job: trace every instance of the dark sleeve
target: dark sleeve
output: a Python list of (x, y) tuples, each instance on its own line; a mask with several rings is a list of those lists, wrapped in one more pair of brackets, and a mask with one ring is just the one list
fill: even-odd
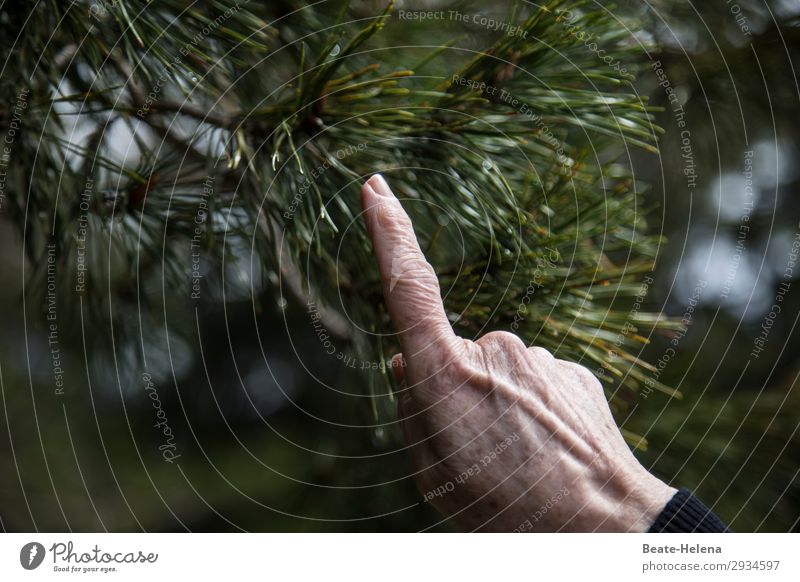
[(725, 523), (698, 499), (690, 490), (684, 488), (679, 490), (667, 504), (648, 531), (648, 533), (659, 533), (663, 532), (680, 533), (719, 533), (731, 531)]

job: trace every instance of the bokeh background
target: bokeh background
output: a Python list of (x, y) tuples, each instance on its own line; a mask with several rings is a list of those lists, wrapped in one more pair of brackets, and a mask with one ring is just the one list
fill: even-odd
[[(157, 305), (141, 310), (146, 338), (130, 337), (113, 346), (81, 344), (93, 334), (76, 323), (61, 331), (64, 395), (54, 398), (47, 324), (33, 316), (24, 282), (29, 271), (19, 236), (0, 214), (0, 409), (0, 527), (5, 530), (212, 531), (382, 531), (449, 530), (449, 526), (423, 501), (412, 480), (409, 460), (385, 429), (374, 422), (363, 373), (326, 355), (303, 303), (278, 297), (271, 279), (253, 280), (251, 272), (232, 263), (227, 270), (225, 302), (201, 306)], [(675, 348), (670, 337), (656, 337), (644, 352), (650, 362), (662, 362), (659, 380), (681, 391), (680, 400), (655, 392), (641, 398), (624, 420), (625, 428), (647, 437), (647, 448), (636, 453), (645, 465), (673, 485), (691, 487), (737, 531), (797, 531), (800, 518), (800, 399), (799, 266), (785, 279), (795, 237), (800, 233), (800, 86), (797, 81), (800, 46), (800, 1), (665, 1), (623, 2), (608, 11), (646, 23), (631, 33), (660, 44), (637, 83), (637, 90), (665, 109), (656, 118), (665, 131), (656, 154), (636, 152), (637, 178), (650, 186), (645, 195), (651, 229), (668, 237), (645, 306), (683, 319), (690, 312), (691, 327)], [(454, 37), (466, 47), (489, 33), (469, 23), (450, 21), (410, 23), (392, 19), (379, 39), (388, 46), (421, 43), (434, 45)], [(147, 342), (147, 371), (175, 438), (180, 465), (165, 463), (158, 447), (162, 444), (140, 364), (132, 356), (141, 341)], [(663, 69), (685, 113), (686, 127), (681, 127), (655, 68)], [(684, 135), (691, 135), (694, 187), (687, 187)], [(447, 8), (447, 2), (403, 3), (398, 9)], [(759, 358), (750, 356), (764, 325), (770, 329)], [(490, 15), (503, 8), (474, 3), (471, 9)], [(365, 1), (354, 12), (373, 13), (378, 5)], [(780, 294), (780, 312), (770, 316)]]

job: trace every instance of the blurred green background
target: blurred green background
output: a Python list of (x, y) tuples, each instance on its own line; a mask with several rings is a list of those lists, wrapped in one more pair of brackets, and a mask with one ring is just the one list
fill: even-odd
[[(174, 436), (180, 464), (165, 463), (158, 447), (163, 443), (141, 368), (132, 357), (138, 338), (112, 346), (88, 346), (85, 359), (79, 320), (60, 329), (65, 394), (54, 398), (47, 328), (27, 304), (21, 240), (0, 221), (0, 303), (0, 396), (0, 524), (4, 530), (289, 531), (405, 531), (450, 529), (422, 499), (412, 480), (409, 459), (398, 447), (397, 437), (376, 426), (363, 390), (364, 374), (340, 364), (323, 351), (304, 304), (278, 301), (273, 283), (255, 288), (260, 297), (255, 318), (246, 271), (230, 267), (231, 287), (224, 306), (161, 305), (143, 313), (148, 372)], [(673, 485), (691, 487), (737, 531), (797, 531), (800, 518), (800, 400), (797, 320), (800, 313), (797, 267), (759, 358), (749, 356), (778, 292), (793, 239), (800, 230), (800, 183), (797, 63), (800, 58), (800, 1), (622, 2), (614, 11), (646, 22), (631, 34), (657, 40), (663, 50), (654, 53), (685, 111), (687, 128), (678, 127), (672, 106), (653, 69), (646, 67), (636, 87), (664, 109), (657, 121), (666, 130), (657, 155), (634, 152), (638, 179), (651, 185), (646, 195), (653, 229), (669, 237), (646, 304), (680, 318), (692, 307), (692, 325), (672, 354), (673, 338), (659, 337), (645, 350), (650, 362), (666, 361), (659, 380), (680, 389), (684, 397), (676, 400), (655, 392), (641, 398), (623, 426), (648, 438), (648, 449), (637, 453), (644, 464)], [(448, 21), (415, 24), (394, 20), (378, 38), (387, 45), (434, 44), (461, 34), (462, 47), (484, 32), (467, 23)], [(684, 130), (690, 130), (697, 180), (689, 190), (681, 148)], [(747, 195), (745, 176), (747, 160), (752, 160), (753, 206), (745, 239), (739, 237)], [(403, 3), (406, 9), (438, 8), (440, 3)]]

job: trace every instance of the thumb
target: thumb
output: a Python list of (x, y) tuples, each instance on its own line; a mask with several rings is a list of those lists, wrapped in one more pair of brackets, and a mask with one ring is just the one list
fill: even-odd
[(393, 356), (391, 360), (391, 365), (394, 375), (397, 387), (403, 387), (405, 380), (405, 372), (404, 368), (405, 362), (402, 353), (398, 353)]

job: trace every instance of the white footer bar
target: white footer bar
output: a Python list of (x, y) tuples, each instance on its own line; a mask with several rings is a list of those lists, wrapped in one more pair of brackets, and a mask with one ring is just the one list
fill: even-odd
[(524, 579), (552, 579), (677, 580), (768, 580), (773, 581), (800, 580), (797, 534), (698, 534), (676, 535), (588, 534), (480, 535), (458, 534), (19, 534), (1, 534), (0, 539), (0, 580), (168, 580), (180, 577), (187, 582), (227, 579), (232, 582), (245, 579), (367, 582), (424, 582), (434, 580), (515, 582)]

